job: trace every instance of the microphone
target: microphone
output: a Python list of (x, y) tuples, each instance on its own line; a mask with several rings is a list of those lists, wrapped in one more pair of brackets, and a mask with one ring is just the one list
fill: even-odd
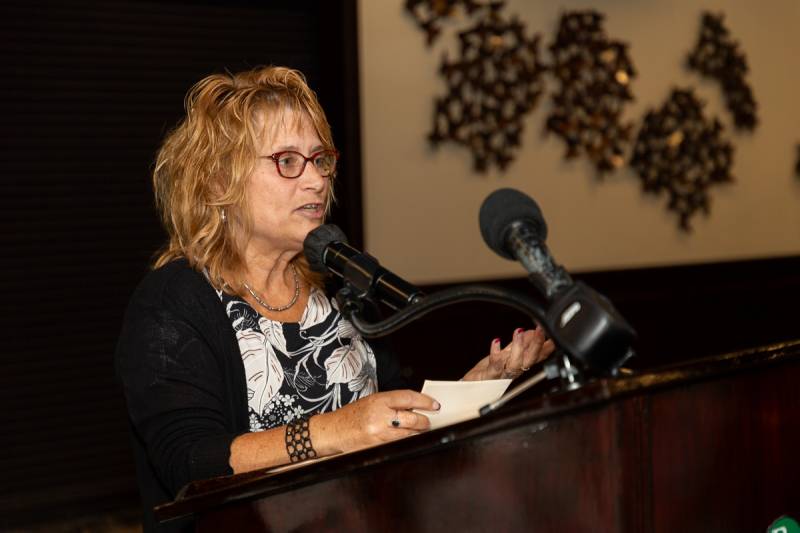
[(359, 299), (375, 297), (393, 309), (397, 310), (422, 299), (424, 295), (421, 290), (381, 266), (375, 258), (350, 246), (344, 233), (339, 227), (333, 224), (325, 224), (311, 231), (304, 240), (304, 253), (312, 270), (323, 273), (329, 272), (345, 280)]
[(518, 259), (529, 273), (531, 282), (550, 300), (560, 291), (573, 284), (571, 277), (563, 268), (555, 263), (546, 246), (547, 227), (539, 207), (533, 199), (521, 192), (511, 188), (503, 188), (495, 191), (486, 198), (480, 208), (479, 217), (481, 235), (488, 246), (500, 256), (510, 260)]
[(520, 191), (506, 188), (491, 193), (483, 202), (479, 216), (481, 233), (488, 246), (500, 256), (511, 260), (518, 259), (529, 273), (530, 280), (546, 297), (549, 303), (545, 316), (547, 330), (561, 348), (582, 362), (586, 368), (597, 371), (614, 373), (618, 367), (634, 353), (629, 346), (637, 334), (606, 297), (581, 282), (574, 282), (567, 272), (556, 263), (546, 247), (547, 226), (536, 202)]

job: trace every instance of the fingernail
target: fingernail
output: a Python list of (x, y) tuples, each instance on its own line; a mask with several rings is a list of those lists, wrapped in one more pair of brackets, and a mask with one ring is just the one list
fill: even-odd
[(516, 334), (519, 334), (523, 332), (524, 330), (521, 328), (517, 328), (515, 331)]
[(434, 401), (433, 404), (433, 409), (439, 411), (441, 407), (438, 401)]
[(500, 339), (499, 338), (495, 338), (492, 342), (492, 344), (496, 344), (500, 343)]

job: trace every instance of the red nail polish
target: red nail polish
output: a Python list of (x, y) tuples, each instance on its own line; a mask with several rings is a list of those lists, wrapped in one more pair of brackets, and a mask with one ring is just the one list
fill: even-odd
[(495, 338), (492, 342), (494, 344), (496, 344), (500, 343), (500, 339), (499, 338)]
[(517, 328), (515, 331), (515, 333), (519, 334), (523, 332), (524, 330), (521, 328)]

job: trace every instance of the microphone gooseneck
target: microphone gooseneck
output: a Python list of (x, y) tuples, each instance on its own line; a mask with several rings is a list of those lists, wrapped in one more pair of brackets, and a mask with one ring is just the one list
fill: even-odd
[(495, 191), (486, 198), (480, 209), (479, 217), (481, 233), (487, 245), (501, 257), (518, 260), (528, 272), (530, 280), (546, 298), (548, 303), (545, 315), (546, 328), (559, 346), (582, 363), (584, 368), (599, 372), (613, 372), (633, 353), (629, 345), (635, 337), (635, 331), (617, 311), (608, 299), (581, 282), (574, 282), (566, 270), (557, 264), (545, 244), (547, 227), (539, 207), (533, 199), (518, 190), (505, 188)]

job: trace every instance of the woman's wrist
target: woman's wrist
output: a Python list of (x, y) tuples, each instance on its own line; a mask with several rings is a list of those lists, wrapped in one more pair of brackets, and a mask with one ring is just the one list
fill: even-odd
[(486, 379), (487, 358), (480, 361), (461, 378), (461, 381), (478, 381)]
[(309, 431), (316, 451), (319, 456), (325, 456), (343, 452), (342, 451), (339, 439), (341, 436), (334, 429), (335, 426), (336, 412), (316, 414), (308, 420)]
[(287, 424), (285, 428), (285, 442), (287, 454), (291, 462), (294, 463), (317, 458), (317, 453), (312, 442), (308, 418), (303, 417), (292, 421)]

